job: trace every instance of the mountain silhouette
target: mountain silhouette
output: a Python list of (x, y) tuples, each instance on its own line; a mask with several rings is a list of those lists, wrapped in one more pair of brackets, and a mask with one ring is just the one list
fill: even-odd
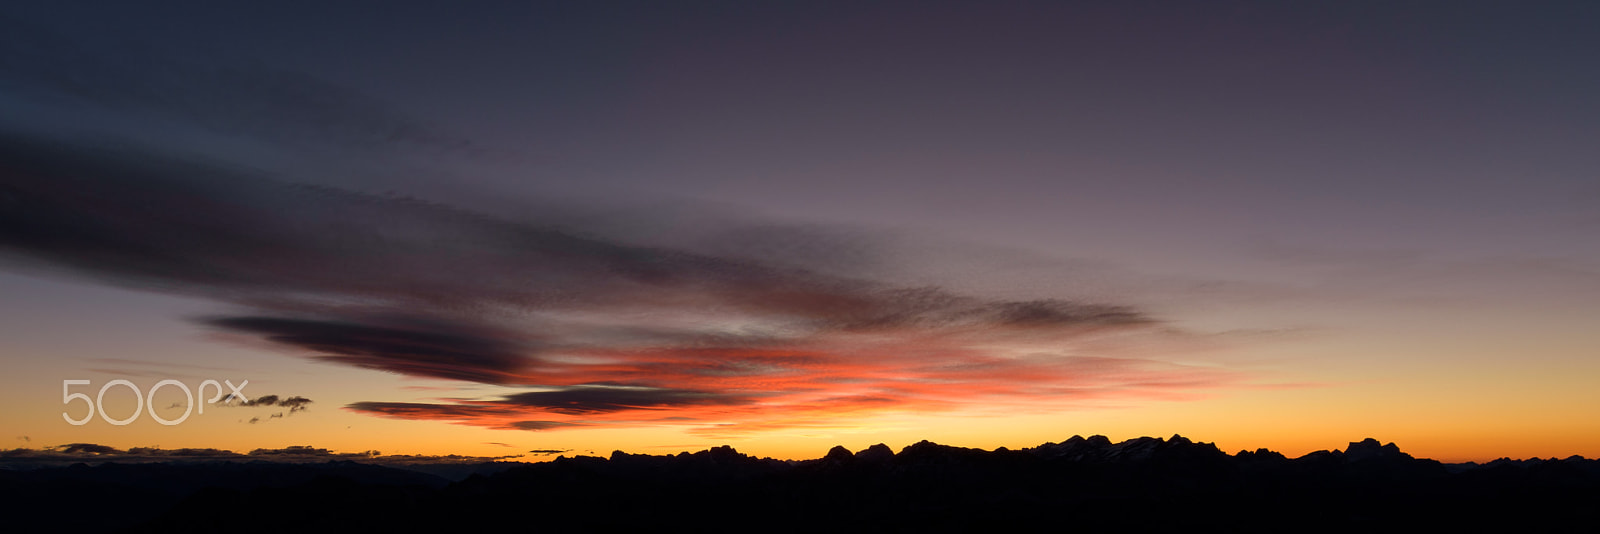
[(11, 526), (68, 531), (390, 532), (483, 529), (542, 532), (649, 531), (741, 532), (760, 531), (952, 532), (1037, 530), (1142, 532), (1182, 530), (1195, 532), (1514, 531), (1589, 532), (1600, 518), (1600, 461), (1581, 458), (1512, 460), (1448, 465), (1407, 455), (1394, 444), (1368, 439), (1294, 458), (1264, 449), (1227, 454), (1211, 444), (1176, 436), (1167, 439), (1144, 437), (1114, 443), (1103, 436), (1075, 437), (1031, 448), (984, 450), (918, 442), (896, 452), (882, 443), (856, 452), (837, 446), (818, 459), (794, 461), (752, 457), (727, 446), (670, 455), (563, 456), (546, 463), (455, 467), (466, 477), (452, 480), (410, 468), (341, 460), (322, 463), (277, 463), (254, 460), (53, 466), (0, 463), (0, 498)]

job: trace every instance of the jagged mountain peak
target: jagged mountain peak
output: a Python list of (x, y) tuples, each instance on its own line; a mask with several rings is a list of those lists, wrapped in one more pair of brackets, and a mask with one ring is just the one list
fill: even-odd
[(860, 451), (855, 454), (856, 459), (864, 461), (880, 461), (892, 458), (896, 455), (891, 448), (882, 443), (878, 443)]
[(1234, 456), (1239, 459), (1243, 460), (1266, 461), (1278, 461), (1287, 460), (1286, 456), (1275, 451), (1265, 448), (1259, 448), (1254, 451), (1242, 450)]
[(1401, 451), (1393, 442), (1382, 444), (1377, 440), (1369, 437), (1359, 442), (1351, 442), (1343, 452), (1345, 461), (1354, 462), (1374, 459), (1397, 460), (1411, 460), (1412, 456)]

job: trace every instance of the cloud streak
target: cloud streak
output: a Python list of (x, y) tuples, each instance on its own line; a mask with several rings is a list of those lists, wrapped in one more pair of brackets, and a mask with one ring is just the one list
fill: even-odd
[(313, 401), (307, 398), (299, 396), (281, 397), (277, 395), (264, 395), (253, 399), (244, 399), (237, 397), (231, 393), (222, 399), (222, 405), (230, 407), (280, 407), (289, 408), (289, 414), (305, 411)]
[[(226, 337), (320, 361), (402, 375), (515, 388), (501, 397), (357, 402), (345, 408), (370, 415), (535, 431), (614, 425), (686, 425), (706, 435), (828, 425), (874, 414), (972, 408), (1039, 409), (1120, 399), (1183, 398), (1242, 378), (1221, 370), (1088, 353), (1089, 347), (1114, 346), (1119, 338), (1172, 332), (1170, 328), (1131, 306), (1051, 298), (999, 299), (829, 267), (865, 263), (858, 243), (835, 250), (830, 239), (808, 240), (804, 255), (774, 253), (761, 236), (777, 241), (808, 234), (759, 222), (722, 223), (715, 234), (738, 239), (713, 246), (683, 246), (682, 236), (666, 238), (593, 219), (525, 221), (415, 199), (290, 182), (246, 168), (143, 148), (0, 130), (0, 253), (12, 266), (67, 273), (125, 287), (211, 299), (234, 311), (193, 320)], [(94, 98), (166, 109), (101, 83), (86, 88)], [(273, 398), (248, 401), (301, 411), (310, 400)], [(11, 65), (42, 81), (49, 65)]]

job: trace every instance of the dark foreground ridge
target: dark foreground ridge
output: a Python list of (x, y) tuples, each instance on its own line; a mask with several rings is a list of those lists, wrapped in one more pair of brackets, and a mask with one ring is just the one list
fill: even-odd
[(0, 501), (6, 509), (7, 531), (260, 532), (449, 532), (472, 528), (519, 532), (670, 531), (717, 532), (992, 532), (1048, 530), (1078, 532), (1378, 532), (1495, 531), (1592, 532), (1600, 522), (1600, 459), (1499, 460), (1485, 464), (1445, 464), (1408, 455), (1395, 446), (1370, 439), (1292, 459), (1265, 449), (1231, 455), (1180, 436), (1111, 442), (1103, 436), (1076, 437), (1027, 449), (986, 451), (921, 442), (896, 452), (881, 444), (854, 453), (838, 446), (817, 460), (790, 461), (751, 457), (726, 446), (662, 457), (615, 452), (608, 458), (580, 456), (539, 464), (487, 463), (441, 471), (420, 466), (340, 460), (319, 463), (216, 460), (57, 466), (12, 463), (0, 471)]

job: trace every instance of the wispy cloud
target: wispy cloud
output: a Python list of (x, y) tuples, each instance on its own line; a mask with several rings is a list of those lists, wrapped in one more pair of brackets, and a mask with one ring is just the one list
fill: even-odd
[(571, 449), (535, 449), (528, 451), (528, 454), (539, 456), (545, 456), (565, 453), (573, 450)]
[(1118, 337), (1171, 330), (1133, 307), (1057, 299), (995, 300), (934, 286), (906, 287), (880, 280), (831, 274), (746, 256), (721, 256), (586, 234), (579, 229), (521, 223), (423, 201), (294, 184), (152, 154), (7, 135), (0, 139), (0, 248), (14, 259), (49, 269), (63, 269), (120, 285), (211, 298), (253, 312), (196, 319), (221, 333), (324, 361), (414, 376), (530, 389), (497, 399), (459, 399), (434, 402), (361, 401), (346, 408), (375, 415), (531, 430), (614, 424), (681, 424), (760, 428), (891, 410), (932, 410), (1015, 401), (1018, 406), (1112, 396), (1159, 397), (1217, 386), (1238, 377), (1216, 369), (1079, 354), (1089, 340), (1103, 347)]
[[(298, 183), (220, 158), (185, 156), (128, 142), (96, 143), (36, 133), (49, 130), (0, 122), (0, 253), (15, 267), (63, 272), (122, 286), (209, 299), (227, 305), (230, 312), (193, 319), (224, 337), (334, 364), (512, 390), (497, 397), (358, 401), (345, 408), (371, 415), (526, 430), (645, 424), (687, 425), (705, 435), (820, 426), (874, 413), (968, 408), (1039, 409), (1119, 399), (1182, 398), (1241, 378), (1235, 372), (1123, 357), (1100, 350), (1130, 337), (1173, 331), (1135, 306), (1040, 296), (1003, 298), (895, 277), (884, 249), (893, 240), (717, 214), (700, 230), (668, 231), (662, 216), (609, 217), (568, 206), (519, 220), (418, 199)], [(141, 52), (90, 48), (19, 21), (0, 19), (0, 49), (23, 50), (0, 62), (4, 94), (155, 117), (270, 142), (344, 148), (411, 147), (458, 150), (472, 145), (363, 95), (313, 79), (260, 66), (210, 65)], [(237, 404), (305, 410), (309, 398), (266, 396)]]
[(289, 408), (289, 414), (305, 411), (313, 401), (307, 398), (299, 396), (281, 397), (277, 395), (265, 395), (252, 399), (244, 399), (236, 397), (230, 393), (220, 401), (222, 406), (239, 407), (280, 407)]

